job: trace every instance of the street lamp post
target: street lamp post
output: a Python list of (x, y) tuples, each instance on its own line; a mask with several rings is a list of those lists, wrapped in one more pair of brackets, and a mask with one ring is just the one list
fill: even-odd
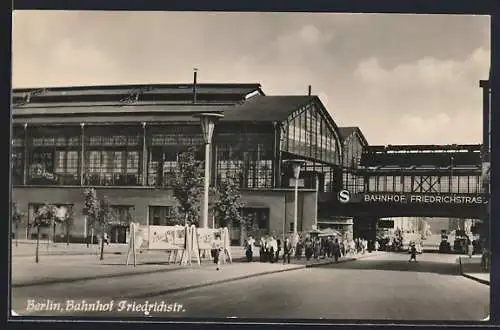
[(306, 162), (305, 161), (297, 159), (295, 160), (289, 160), (287, 161), (291, 166), (293, 170), (293, 174), (295, 182), (294, 183), (294, 211), (293, 234), (293, 245), (295, 246), (298, 242), (298, 233), (297, 229), (298, 217), (298, 182), (302, 165)]
[(224, 116), (219, 113), (201, 113), (194, 116), (200, 119), (205, 145), (205, 164), (204, 187), (204, 198), (203, 203), (204, 203), (202, 220), (199, 228), (208, 228), (208, 208), (209, 196), (210, 174), (210, 161), (211, 145), (216, 122)]

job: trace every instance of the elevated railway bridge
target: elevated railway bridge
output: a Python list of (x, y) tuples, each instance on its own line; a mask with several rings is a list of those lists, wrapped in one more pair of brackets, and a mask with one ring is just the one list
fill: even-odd
[(363, 227), (359, 230), (374, 232), (378, 219), (396, 217), (439, 217), (477, 219), (486, 219), (489, 199), (485, 182), (488, 175), (483, 167), (482, 145), (408, 145), (366, 146), (363, 150), (359, 164), (356, 168), (347, 169), (355, 179), (352, 184), (344, 183), (342, 189), (332, 194), (320, 194), (318, 212), (320, 216), (346, 216), (354, 218), (355, 227)]

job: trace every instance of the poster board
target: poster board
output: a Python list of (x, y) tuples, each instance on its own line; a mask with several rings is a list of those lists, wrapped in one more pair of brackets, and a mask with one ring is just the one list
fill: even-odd
[(199, 252), (196, 236), (196, 228), (193, 226), (155, 226), (141, 225), (137, 223), (131, 223), (130, 228), (130, 237), (126, 262), (128, 266), (130, 257), (132, 254), (134, 266), (136, 267), (137, 251), (166, 251), (171, 253), (168, 255), (169, 261), (173, 255), (175, 262), (179, 253), (181, 253), (181, 264), (191, 263), (193, 257), (200, 264)]
[(200, 250), (211, 250), (213, 246), (215, 239), (215, 233), (220, 230), (217, 229), (207, 228), (196, 228), (196, 233), (198, 244)]
[[(225, 228), (215, 228), (217, 229), (209, 228), (196, 228), (196, 233), (195, 237), (197, 242), (198, 249), (208, 251), (215, 247), (223, 249), (224, 255), (224, 263), (228, 257), (231, 264), (232, 262), (232, 258), (230, 250), (230, 236), (228, 228), (224, 227)], [(217, 240), (216, 237), (220, 237)]]
[(183, 226), (148, 226), (147, 245), (147, 249), (152, 250), (182, 250), (185, 248), (186, 240), (186, 228)]

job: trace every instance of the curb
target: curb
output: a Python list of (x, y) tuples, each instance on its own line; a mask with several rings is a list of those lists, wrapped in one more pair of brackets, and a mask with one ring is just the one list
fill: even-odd
[(488, 280), (481, 279), (467, 274), (463, 272), (462, 259), (461, 255), (458, 259), (459, 264), (460, 274), (461, 275), (464, 277), (482, 284), (490, 286), (490, 281)]
[(302, 269), (306, 269), (306, 265), (299, 265), (289, 268), (263, 272), (245, 275), (235, 277), (222, 280), (213, 281), (205, 283), (190, 285), (182, 287), (165, 290), (152, 292), (143, 294), (126, 297), (126, 298), (131, 299), (137, 299), (146, 298), (163, 295), (176, 293), (216, 285), (237, 281), (246, 279), (256, 277), (273, 274), (280, 273)]
[(332, 261), (325, 262), (321, 263), (311, 264), (305, 265), (306, 268), (321, 267), (326, 265), (335, 264), (339, 264), (343, 263), (358, 260), (354, 258), (350, 258), (352, 259), (347, 259), (339, 260), (338, 262)]
[(217, 285), (261, 276), (292, 271), (308, 268), (316, 267), (325, 265), (330, 264), (337, 264), (345, 262), (353, 261), (367, 257), (375, 256), (373, 255), (362, 256), (362, 257), (347, 259), (335, 263), (335, 261), (328, 262), (315, 264), (303, 265), (294, 265), (294, 267), (289, 268), (246, 275), (205, 283), (176, 288), (167, 290), (159, 291), (137, 295), (131, 296), (126, 298), (133, 299), (149, 298), (151, 297), (175, 293)]
[(467, 274), (465, 273), (461, 273), (462, 276), (469, 279), (477, 282), (482, 284), (490, 286), (490, 281), (488, 280), (481, 279)]
[[(175, 268), (165, 269), (159, 269), (129, 273), (108, 274), (104, 275), (79, 277), (80, 278), (54, 279), (10, 285), (13, 288), (18, 288), (49, 285), (66, 283), (70, 283), (98, 279), (115, 278), (131, 276), (153, 274), (153, 273), (170, 272), (185, 269), (183, 265)], [(333, 261), (315, 264), (301, 265), (294, 265), (295, 267), (291, 268), (247, 275), (240, 277), (217, 281), (206, 284), (199, 284), (182, 288), (171, 289), (175, 291), (168, 290), (164, 293), (169, 293), (199, 288), (211, 285), (215, 285), (238, 280), (259, 276), (307, 268), (319, 267), (331, 264), (338, 264), (351, 261), (355, 261), (364, 258), (373, 256), (375, 255), (368, 255), (355, 258), (340, 260), (336, 263)], [(246, 259), (244, 258), (233, 259), (233, 262), (240, 262)], [(132, 298), (142, 298), (140, 297), (129, 297)]]

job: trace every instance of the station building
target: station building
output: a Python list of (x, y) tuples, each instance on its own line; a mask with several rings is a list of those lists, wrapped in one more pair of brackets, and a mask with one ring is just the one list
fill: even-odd
[[(306, 160), (299, 178), (298, 231), (308, 230), (318, 223), (318, 202), (321, 192), (336, 193), (345, 185), (364, 186), (357, 178), (355, 168), (361, 157), (361, 149), (368, 143), (358, 128), (340, 129), (336, 124), (319, 98), (313, 95), (266, 96), (259, 84), (180, 84), (62, 87), (38, 89), (15, 89), (13, 93), (12, 166), (13, 201), (25, 215), (16, 237), (32, 239), (36, 234), (30, 227), (37, 209), (46, 202), (71, 209), (74, 217), (73, 237), (85, 237), (89, 229), (82, 213), (85, 187), (95, 187), (99, 196), (107, 196), (114, 213), (113, 222), (109, 227), (111, 242), (125, 243), (128, 224), (132, 221), (154, 225), (168, 225), (177, 204), (169, 185), (171, 169), (176, 168), (178, 155), (192, 146), (199, 147), (196, 159), (204, 160), (204, 145), (200, 122), (194, 115), (208, 112), (221, 113), (225, 116), (216, 124), (211, 160), (211, 184), (216, 185), (231, 174), (239, 178), (244, 215), (253, 219), (259, 234), (290, 232), (293, 227), (294, 211), (293, 174), (285, 160), (298, 158)], [(240, 244), (244, 236), (237, 223), (233, 223), (231, 233), (233, 244)], [(324, 216), (326, 225), (334, 221)], [(41, 236), (51, 236), (47, 228)], [(56, 228), (57, 234), (62, 234), (62, 228)]]

